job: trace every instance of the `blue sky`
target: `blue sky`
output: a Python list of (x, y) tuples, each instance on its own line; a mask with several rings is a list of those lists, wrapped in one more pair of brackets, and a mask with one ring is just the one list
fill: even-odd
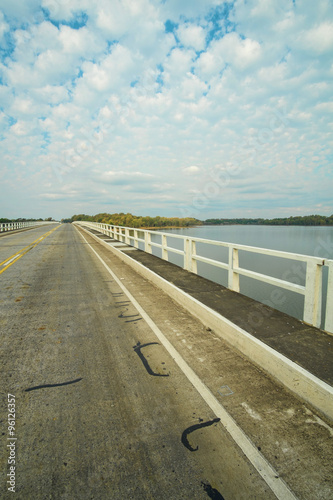
[(77, 213), (128, 212), (138, 215), (193, 216), (203, 220), (210, 217), (279, 217), (318, 213), (333, 214), (332, 180), (333, 106), (333, 3), (329, 0), (308, 1), (290, 0), (111, 0), (29, 0), (0, 0), (0, 176), (1, 186), (0, 217), (66, 217)]

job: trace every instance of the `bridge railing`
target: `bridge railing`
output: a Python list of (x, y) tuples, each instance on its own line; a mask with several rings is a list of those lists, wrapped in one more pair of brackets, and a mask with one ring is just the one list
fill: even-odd
[(20, 222), (6, 223), (0, 223), (0, 233), (19, 229), (24, 228), (47, 224), (54, 223), (53, 221), (28, 221), (22, 222), (24, 221)]
[[(328, 271), (328, 275), (324, 327), (326, 331), (333, 332), (333, 260), (317, 257), (231, 243), (160, 232), (91, 222), (77, 222), (75, 223), (93, 228), (119, 241), (143, 250), (152, 255), (154, 247), (161, 249), (161, 258), (168, 261), (170, 252), (182, 256), (184, 269), (196, 274), (198, 273), (197, 263), (202, 262), (218, 268), (226, 269), (228, 276), (228, 288), (236, 292), (240, 292), (240, 276), (244, 276), (291, 291), (304, 296), (303, 321), (320, 329), (322, 318), (322, 293), (323, 269), (326, 265)], [(239, 251), (250, 253), (261, 254), (305, 263), (306, 268), (305, 277), (305, 284), (303, 285), (250, 270), (240, 266)], [(228, 248), (228, 262), (223, 262), (210, 258), (198, 253), (198, 247), (200, 243), (211, 246)], [(168, 239), (177, 239), (181, 240), (180, 248), (171, 247)], [(155, 241), (158, 234), (161, 242)]]

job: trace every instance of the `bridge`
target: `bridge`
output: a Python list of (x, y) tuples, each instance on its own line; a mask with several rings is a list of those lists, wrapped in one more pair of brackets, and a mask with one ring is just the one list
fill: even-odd
[[(1, 417), (5, 423), (1, 456), (2, 492), (12, 487), (20, 498), (152, 498), (156, 499), (187, 498), (332, 499), (332, 446), (333, 392), (331, 316), (332, 284), (331, 260), (292, 255), (295, 260), (305, 262), (307, 268), (305, 286), (257, 274), (250, 277), (262, 280), (267, 279), (284, 290), (290, 287), (305, 297), (304, 317), (302, 321), (239, 294), (239, 276), (252, 271), (239, 267), (239, 251), (253, 251), (252, 247), (228, 246), (228, 262), (209, 263), (225, 268), (228, 274), (228, 286), (224, 287), (197, 275), (197, 263), (209, 259), (200, 253), (197, 239), (186, 238), (178, 245), (171, 245), (168, 234), (83, 222), (72, 224), (45, 224), (24, 230), (15, 228), (0, 235), (1, 323), (2, 350), (1, 355), (4, 400)], [(322, 327), (321, 294), (322, 270), (328, 268), (325, 313)], [(176, 253), (183, 261), (181, 268), (170, 262), (170, 253)], [(162, 258), (153, 255), (153, 247), (158, 249)]]

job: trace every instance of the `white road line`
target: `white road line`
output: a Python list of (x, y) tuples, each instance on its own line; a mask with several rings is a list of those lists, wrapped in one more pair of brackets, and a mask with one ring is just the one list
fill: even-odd
[(109, 267), (87, 241), (81, 233), (80, 234), (84, 240), (126, 295), (174, 360), (179, 367), (217, 417), (220, 418), (222, 424), (246, 456), (269, 487), (279, 500), (297, 500), (297, 498), (287, 485), (248, 437), (223, 407), (207, 387), (185, 361), (141, 306)]
[(6, 262), (2, 265), (3, 267), (8, 265), (9, 264), (14, 260), (21, 256), (21, 254), (17, 254), (19, 255), (16, 255), (10, 259), (10, 260)]

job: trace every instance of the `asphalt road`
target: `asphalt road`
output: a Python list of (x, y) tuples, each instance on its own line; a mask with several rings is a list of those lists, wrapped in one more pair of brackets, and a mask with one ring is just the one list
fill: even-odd
[[(330, 498), (330, 428), (301, 403), (286, 394), (285, 413), (276, 427), (276, 413), (270, 422), (267, 406), (267, 420), (258, 397), (243, 401), (247, 392), (266, 392), (264, 383), (281, 396), (281, 388), (272, 388), (272, 381), (258, 382), (259, 372), (217, 339), (200, 324), (114, 257), (85, 235), (85, 241), (73, 226), (65, 224), (35, 229), (6, 236), (0, 240), (1, 411), (0, 498), (11, 498), (11, 478), (16, 499), (120, 499), (270, 499), (277, 498), (256, 467), (256, 457), (246, 457), (183, 370), (157, 337), (143, 311), (148, 312), (162, 331), (167, 335), (187, 362), (194, 358), (193, 368), (209, 387), (232, 387), (232, 393), (240, 393), (240, 400), (222, 392), (219, 397), (249, 437), (258, 453), (267, 444), (266, 458), (277, 472), (276, 480), (281, 482), (283, 499), (283, 485), (287, 482), (298, 498)], [(232, 359), (234, 368), (226, 380), (216, 362), (218, 350), (226, 363)], [(249, 381), (254, 380), (247, 388), (242, 386), (240, 370), (236, 368), (236, 357)], [(138, 310), (125, 293), (128, 289), (144, 308)], [(116, 275), (111, 275), (93, 251), (93, 247)], [(304, 445), (305, 419), (310, 420)], [(286, 449), (286, 441), (294, 444), (292, 453)], [(297, 417), (297, 423), (290, 424), (291, 415)], [(8, 413), (12, 424), (8, 431)], [(201, 362), (211, 356), (211, 363)], [(275, 435), (269, 437), (273, 425)], [(284, 470), (283, 459), (289, 461)], [(213, 380), (214, 370), (218, 380)]]

